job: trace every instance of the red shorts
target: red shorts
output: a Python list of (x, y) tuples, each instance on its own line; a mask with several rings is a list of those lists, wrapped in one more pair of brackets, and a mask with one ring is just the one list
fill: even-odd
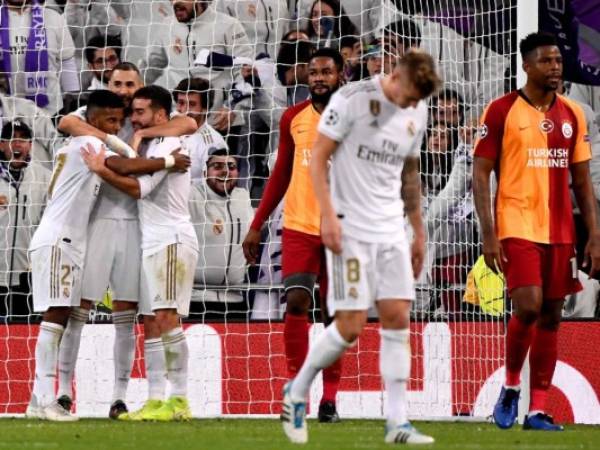
[(562, 299), (567, 295), (580, 291), (582, 287), (578, 280), (574, 244), (542, 244), (516, 238), (508, 238), (500, 241), (507, 261), (503, 262), (503, 269), (506, 279), (509, 293), (514, 289), (527, 286), (538, 286), (542, 288), (544, 299)]
[(325, 253), (324, 248), (320, 236), (313, 235), (289, 229), (283, 228), (282, 233), (282, 275), (284, 279), (291, 275), (303, 273), (315, 274), (320, 285), (321, 296), (326, 294), (327, 277)]

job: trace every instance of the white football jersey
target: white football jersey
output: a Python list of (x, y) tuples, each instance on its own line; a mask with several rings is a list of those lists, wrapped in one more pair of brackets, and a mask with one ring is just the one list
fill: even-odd
[[(100, 189), (97, 202), (91, 216), (91, 221), (99, 219), (120, 219), (133, 220), (138, 218), (137, 204), (136, 200), (107, 183), (103, 183)], [(134, 130), (131, 124), (130, 118), (126, 116), (123, 125), (118, 134), (119, 138), (128, 143), (133, 136)], [(86, 116), (87, 106), (82, 106), (71, 114), (86, 122)]]
[[(102, 144), (99, 139), (89, 136), (82, 136), (71, 139), (69, 143), (56, 152), (54, 163), (54, 170), (48, 188), (48, 202), (41, 221), (33, 237), (29, 247), (30, 251), (44, 246), (59, 245), (68, 252), (75, 262), (83, 265), (85, 254), (87, 238), (87, 230), (91, 211), (94, 206), (101, 183), (101, 179), (88, 169), (81, 157), (80, 149), (90, 143), (98, 153)], [(115, 153), (107, 152), (106, 157), (111, 156)]]
[(427, 122), (427, 106), (423, 100), (416, 107), (400, 108), (387, 99), (382, 90), (381, 77), (377, 76), (371, 79), (346, 85), (333, 95), (319, 122), (318, 132), (338, 142), (339, 146), (332, 158), (330, 180), (332, 200), (338, 214), (342, 219), (343, 233), (361, 241), (375, 243), (405, 240), (404, 205), (400, 195), (401, 187), (401, 177), (404, 161), (407, 157), (418, 157)]
[[(191, 221), (188, 205), (191, 187), (191, 176), (189, 171), (184, 173), (172, 172), (162, 170), (151, 175), (145, 175), (138, 177), (143, 197), (138, 202), (140, 226), (142, 231), (142, 248), (145, 253), (153, 253), (171, 244), (178, 243), (185, 244), (197, 250), (198, 246), (196, 234)], [(150, 158), (162, 158), (169, 155), (176, 149), (181, 147), (180, 138), (168, 137), (153, 139), (148, 146), (145, 157)], [(182, 153), (187, 151), (182, 148)]]
[(206, 163), (208, 159), (209, 151), (213, 149), (227, 149), (228, 147), (226, 142), (222, 135), (206, 122), (199, 128), (197, 132), (183, 139), (183, 143), (189, 153), (191, 160), (191, 177), (193, 181), (197, 181), (205, 177), (204, 172), (206, 168)]

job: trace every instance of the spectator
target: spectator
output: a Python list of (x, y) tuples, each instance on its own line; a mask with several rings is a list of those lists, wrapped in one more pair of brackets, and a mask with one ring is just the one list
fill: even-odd
[(359, 33), (347, 16), (337, 0), (316, 0), (312, 5), (310, 12), (310, 17), (307, 28), (308, 35), (311, 40), (318, 48), (323, 47), (331, 47), (337, 50), (340, 48), (340, 38), (347, 36), (359, 36)]
[(206, 165), (206, 178), (193, 183), (190, 201), (190, 213), (198, 238), (200, 253), (194, 283), (201, 291), (196, 291), (193, 300), (204, 302), (206, 310), (222, 313), (229, 310), (248, 312), (248, 307), (243, 302), (243, 298), (239, 290), (218, 290), (210, 289), (211, 285), (225, 287), (239, 285), (246, 280), (246, 264), (241, 245), (242, 240), (248, 230), (253, 217), (253, 212), (248, 191), (237, 186), (238, 179), (237, 160), (223, 149), (212, 151)]
[[(193, 0), (172, 0), (174, 19), (158, 25), (154, 33), (154, 40), (151, 44), (148, 55), (142, 67), (145, 71), (145, 84), (155, 83), (172, 90), (182, 79), (190, 77), (200, 77), (208, 80), (213, 90), (229, 89), (233, 76), (231, 70), (219, 71), (209, 67), (195, 66), (194, 62), (200, 51), (204, 49), (232, 56), (252, 58), (252, 48), (242, 25), (237, 19), (217, 11), (215, 6), (212, 2)], [(217, 103), (216, 108), (221, 106)]]
[(243, 27), (253, 48), (253, 57), (258, 59), (262, 56), (267, 56), (273, 59), (277, 54), (277, 47), (284, 34), (284, 30), (288, 25), (288, 12), (285, 0), (263, 0), (259, 1), (251, 0), (215, 0), (217, 10), (239, 20)]
[[(343, 0), (343, 7), (346, 15), (358, 32), (352, 33), (359, 36), (367, 42), (377, 37), (382, 27), (396, 18), (398, 11), (392, 0)], [(300, 20), (302, 25), (312, 17), (311, 14), (314, 0), (297, 0), (297, 15)]]
[[(478, 235), (472, 193), (472, 148), (474, 127), (472, 127), (462, 133), (461, 141), (455, 151), (453, 164), (444, 187), (431, 201), (427, 208), (426, 221), (428, 233), (428, 258), (433, 261), (432, 276), (434, 285), (441, 290), (436, 307), (442, 305), (445, 312), (454, 313), (460, 310), (462, 290), (457, 287), (466, 283), (469, 270), (475, 262), (475, 258), (478, 254)], [(431, 146), (439, 151), (444, 145), (442, 136), (445, 125), (438, 123), (435, 137), (429, 139), (436, 142)]]
[(433, 96), (430, 105), (431, 111), (432, 123), (443, 123), (453, 130), (457, 130), (464, 123), (465, 117), (465, 111), (463, 99), (456, 91), (446, 88), (436, 96)]
[(344, 60), (344, 76), (347, 81), (352, 80), (356, 71), (360, 67), (360, 63), (362, 54), (362, 42), (357, 37), (351, 36), (345, 36), (340, 39), (340, 52)]
[(281, 43), (290, 43), (298, 41), (310, 41), (307, 31), (303, 29), (293, 29), (284, 34)]
[(56, 137), (56, 130), (50, 118), (45, 111), (37, 107), (34, 102), (23, 98), (14, 97), (10, 97), (0, 94), (0, 110), (1, 126), (11, 121), (18, 120), (26, 125), (32, 130), (33, 138), (32, 147), (30, 155), (31, 159), (43, 165), (49, 169), (52, 169), (53, 153), (53, 148)]
[(406, 18), (402, 18), (397, 21), (386, 25), (383, 31), (383, 40), (396, 50), (396, 56), (400, 57), (411, 48), (419, 48), (421, 44), (421, 30), (417, 23), (410, 19)]
[(86, 90), (104, 90), (108, 89), (108, 83), (113, 70), (121, 61), (120, 57), (121, 53), (121, 43), (120, 38), (113, 36), (106, 36), (98, 35), (89, 40), (85, 49), (85, 57), (87, 61), (89, 70), (92, 72), (93, 78)]
[(308, 64), (311, 56), (314, 50), (313, 44), (305, 41), (297, 41), (297, 42), (282, 44), (279, 51), (276, 65), (277, 77), (282, 86), (287, 87), (287, 105), (290, 106), (307, 99), (309, 95), (308, 86)]
[(78, 72), (74, 57), (74, 45), (62, 16), (52, 9), (46, 8), (36, 0), (4, 0), (0, 6), (0, 38), (3, 56), (0, 66), (0, 71), (8, 77), (10, 94), (32, 100), (52, 116), (63, 107), (62, 93), (79, 90)]
[(204, 176), (208, 154), (210, 149), (223, 149), (228, 150), (227, 144), (223, 138), (207, 121), (207, 114), (212, 102), (211, 94), (208, 81), (201, 78), (188, 78), (181, 81), (177, 86), (173, 92), (173, 98), (178, 112), (192, 118), (196, 121), (198, 128), (197, 132), (189, 136), (184, 139), (184, 145), (189, 151), (192, 164), (190, 171), (193, 182), (199, 182)]
[(433, 124), (428, 130), (427, 139), (427, 146), (425, 151), (421, 153), (421, 172), (423, 193), (425, 197), (422, 205), (428, 205), (445, 186), (452, 168), (454, 153), (454, 149), (458, 140), (457, 138), (458, 130), (453, 130), (441, 121)]
[(582, 85), (583, 84), (570, 83), (568, 90), (568, 97), (582, 104), (588, 105), (596, 115), (594, 120), (597, 126), (600, 127), (600, 86)]
[(29, 287), (27, 250), (36, 227), (39, 224), (46, 201), (46, 193), (51, 174), (49, 170), (30, 158), (32, 146), (32, 131), (24, 122), (16, 120), (3, 125), (0, 137), (0, 147), (2, 159), (0, 163), (0, 226), (3, 231), (0, 241), (0, 316), (20, 316), (25, 320), (31, 312), (28, 301)]

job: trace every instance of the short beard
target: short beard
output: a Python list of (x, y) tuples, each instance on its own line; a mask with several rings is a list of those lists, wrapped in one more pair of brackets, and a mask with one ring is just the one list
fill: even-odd
[(330, 90), (323, 94), (318, 94), (311, 91), (310, 93), (312, 102), (320, 104), (327, 105), (330, 99), (334, 92), (334, 91)]

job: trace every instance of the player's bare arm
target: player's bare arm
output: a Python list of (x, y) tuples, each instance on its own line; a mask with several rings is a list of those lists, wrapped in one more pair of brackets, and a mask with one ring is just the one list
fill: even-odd
[(191, 117), (184, 115), (178, 115), (169, 120), (168, 123), (137, 130), (131, 140), (130, 144), (133, 149), (137, 151), (143, 139), (147, 139), (159, 137), (177, 137), (192, 134), (196, 132), (198, 128), (196, 121)]
[(81, 149), (82, 158), (90, 170), (98, 175), (106, 182), (132, 197), (137, 199), (141, 198), (141, 191), (139, 182), (135, 177), (123, 176), (118, 174), (106, 166), (105, 161), (105, 147), (101, 147), (100, 151), (96, 153), (92, 147), (88, 146)]
[[(120, 175), (124, 176), (131, 175), (150, 174), (165, 169), (165, 158), (148, 159), (144, 158), (133, 158), (133, 159), (114, 156), (106, 159), (105, 164), (108, 168)], [(181, 147), (171, 153), (173, 165), (169, 170), (179, 172), (186, 172), (191, 164), (191, 160), (189, 156), (181, 153)]]
[(473, 185), (474, 201), (481, 228), (483, 244), (483, 253), (486, 264), (491, 270), (498, 274), (502, 269), (502, 264), (505, 260), (500, 243), (495, 232), (492, 214), (490, 183), (490, 176), (496, 162), (487, 158), (475, 157), (473, 165)]
[(402, 181), (401, 196), (404, 203), (405, 212), (415, 233), (411, 247), (411, 259), (414, 277), (417, 278), (421, 272), (423, 265), (425, 249), (425, 234), (421, 212), (420, 200), (421, 196), (421, 187), (419, 171), (419, 160), (416, 156), (405, 159), (402, 175)]
[(342, 250), (341, 241), (341, 225), (336, 211), (333, 206), (328, 183), (328, 163), (331, 157), (338, 147), (339, 143), (320, 133), (318, 133), (313, 149), (310, 165), (310, 171), (313, 183), (315, 194), (321, 209), (321, 238), (324, 245), (336, 254), (340, 254)]
[(58, 124), (58, 129), (64, 134), (75, 137), (82, 136), (92, 136), (96, 137), (108, 145), (111, 149), (125, 157), (132, 158), (136, 156), (136, 152), (125, 142), (115, 135), (109, 134), (97, 128), (74, 114), (70, 114), (63, 117)]
[(572, 187), (576, 197), (576, 200), (589, 233), (588, 241), (584, 251), (584, 267), (588, 267), (591, 264), (589, 275), (592, 276), (600, 270), (600, 230), (598, 227), (598, 212), (596, 206), (596, 200), (593, 191), (589, 168), (589, 162), (585, 161), (571, 165)]

